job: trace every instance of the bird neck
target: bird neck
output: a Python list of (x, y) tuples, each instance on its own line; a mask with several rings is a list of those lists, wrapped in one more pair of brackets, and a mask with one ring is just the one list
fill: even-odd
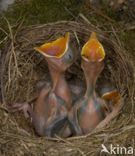
[(103, 64), (100, 62), (93, 62), (91, 63), (84, 63), (83, 66), (84, 73), (86, 80), (86, 87), (87, 87), (86, 91), (85, 96), (89, 97), (94, 96), (96, 95), (95, 90), (96, 83), (98, 78), (100, 74), (103, 69)]
[(87, 73), (89, 72), (84, 72), (84, 74), (86, 78), (86, 87), (87, 87), (85, 95), (86, 96), (88, 97), (96, 95), (95, 94), (95, 87), (97, 79), (98, 76), (93, 74), (92, 70), (91, 72)]
[(70, 90), (65, 78), (65, 72), (61, 71), (58, 70), (50, 67), (51, 68), (49, 68), (52, 81), (52, 90), (53, 92), (67, 103), (68, 103), (67, 107), (68, 108), (70, 108), (70, 104), (69, 103), (71, 103), (71, 97)]
[(55, 69), (49, 66), (49, 69), (52, 81), (52, 90), (54, 91), (60, 84), (61, 83), (64, 81), (65, 81), (64, 72), (62, 72), (57, 69)]

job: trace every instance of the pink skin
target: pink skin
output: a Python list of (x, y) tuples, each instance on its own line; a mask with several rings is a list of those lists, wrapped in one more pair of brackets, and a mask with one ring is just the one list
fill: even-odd
[[(30, 105), (28, 104), (30, 103), (25, 102), (23, 103), (14, 103), (12, 107), (10, 105), (9, 107), (10, 111), (9, 109), (10, 112), (23, 111), (25, 118), (29, 118), (30, 117), (30, 113), (28, 112), (31, 112), (32, 109)], [(11, 107), (11, 108), (10, 109), (10, 107)]]
[[(102, 128), (106, 126), (110, 121), (118, 115), (122, 107), (122, 104), (123, 102), (119, 93), (115, 88), (110, 85), (107, 84), (107, 85), (103, 87), (101, 91), (102, 97), (107, 105), (109, 107), (110, 111), (107, 116), (97, 127), (98, 128)], [(111, 97), (108, 97), (108, 100), (104, 98), (104, 95), (108, 96), (106, 94), (106, 93), (111, 94)], [(115, 95), (114, 93), (112, 97), (112, 94), (110, 93), (115, 92)]]
[[(79, 135), (86, 134), (90, 132), (95, 128), (101, 128), (108, 124), (113, 118), (117, 115), (121, 108), (121, 99), (117, 100), (118, 97), (119, 99), (119, 93), (112, 97), (112, 100), (107, 101), (103, 98), (98, 98), (95, 92), (95, 87), (96, 81), (103, 68), (103, 62), (93, 62), (89, 63), (82, 60), (82, 68), (84, 72), (86, 79), (87, 90), (86, 91), (85, 96), (76, 102), (72, 110), (70, 111), (69, 116), (70, 125), (73, 130), (75, 135)], [(110, 92), (115, 91), (117, 90), (111, 87), (104, 87), (103, 90), (104, 90), (104, 94), (107, 93), (112, 93)]]
[[(73, 56), (72, 52), (69, 48), (65, 55), (61, 58), (51, 58), (45, 57), (45, 58), (48, 63), (48, 65), (50, 73), (52, 80), (52, 87), (49, 85), (42, 87), (42, 82), (39, 86), (40, 89), (36, 99), (34, 102), (34, 106), (33, 110), (32, 108), (27, 102), (22, 104), (18, 103), (14, 104), (12, 107), (11, 111), (18, 111), (22, 110), (24, 113), (25, 117), (31, 116), (30, 117), (32, 118), (32, 122), (36, 131), (38, 135), (43, 136), (47, 135), (47, 136), (51, 137), (55, 135), (58, 131), (61, 131), (58, 129), (62, 129), (66, 123), (67, 117), (67, 110), (71, 109), (72, 99), (70, 91), (70, 89), (68, 86), (64, 76), (65, 70), (72, 64), (73, 60)], [(68, 134), (62, 134), (65, 136)]]
[(79, 135), (86, 134), (90, 132), (105, 118), (106, 114), (108, 111), (108, 109), (106, 105), (103, 100), (97, 97), (95, 91), (95, 86), (97, 79), (103, 68), (103, 62), (87, 62), (83, 60), (82, 61), (82, 69), (83, 69), (86, 80), (87, 89), (84, 97), (75, 103), (74, 107), (73, 108), (70, 112), (69, 114), (69, 118), (70, 124), (72, 129), (74, 129), (74, 133), (75, 135)]
[(105, 127), (108, 123), (118, 115), (122, 107), (121, 102), (120, 100), (119, 103), (115, 105), (114, 106), (111, 113), (109, 113), (105, 119), (101, 122), (99, 124), (96, 128), (101, 128)]

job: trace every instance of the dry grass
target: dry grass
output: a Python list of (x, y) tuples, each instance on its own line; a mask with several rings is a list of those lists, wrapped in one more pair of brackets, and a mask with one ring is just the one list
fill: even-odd
[[(54, 156), (65, 155), (69, 156), (72, 155), (93, 156), (100, 155), (101, 146), (102, 142), (108, 146), (111, 143), (115, 145), (119, 144), (122, 146), (131, 146), (135, 147), (134, 141), (135, 137), (134, 111), (135, 111), (133, 100), (134, 96), (134, 73), (132, 63), (122, 45), (114, 29), (112, 29), (111, 36), (106, 31), (102, 31), (97, 27), (91, 24), (85, 24), (69, 21), (63, 21), (55, 23), (31, 26), (17, 29), (15, 34), (7, 20), (10, 33), (4, 41), (4, 46), (2, 50), (1, 73), (1, 86), (3, 103), (0, 107), (0, 155), (8, 155), (12, 156), (19, 155), (47, 155)], [(124, 102), (124, 107), (118, 116), (105, 127), (101, 129), (96, 129), (90, 134), (86, 136), (64, 139), (57, 137), (53, 139), (37, 137), (34, 133), (31, 123), (25, 119), (21, 113), (9, 114), (6, 109), (6, 105), (16, 101), (27, 101), (32, 99), (36, 92), (35, 87), (38, 80), (50, 81), (50, 78), (47, 66), (45, 61), (41, 55), (34, 51), (33, 47), (37, 46), (46, 41), (50, 41), (67, 32), (71, 32), (71, 42), (75, 48), (75, 49), (78, 54), (77, 60), (67, 72), (66, 77), (69, 83), (77, 82), (78, 86), (81, 82), (85, 83), (82, 71), (80, 67), (80, 49), (89, 37), (89, 36), (92, 31), (97, 31), (100, 40), (103, 44), (106, 52), (105, 68), (100, 77), (97, 84), (97, 93), (100, 87), (104, 85), (106, 81), (117, 87), (121, 94)]]

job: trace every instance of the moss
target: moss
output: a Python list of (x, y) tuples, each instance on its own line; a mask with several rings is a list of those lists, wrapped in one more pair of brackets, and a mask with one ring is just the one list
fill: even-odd
[[(77, 5), (77, 4), (76, 0), (66, 0), (68, 1), (62, 0), (31, 0), (27, 1), (23, 0), (25, 1), (15, 1), (17, 2), (13, 4), (11, 8), (10, 6), (7, 11), (2, 13), (0, 17), (0, 28), (4, 29), (8, 34), (9, 32), (7, 24), (7, 23), (4, 19), (5, 16), (9, 22), (15, 29), (13, 29), (13, 31), (16, 30), (16, 26), (22, 21), (23, 21), (23, 25), (27, 26), (28, 25), (42, 24), (44, 23), (53, 22), (61, 20), (73, 20), (74, 18), (78, 13), (80, 9), (80, 5)], [(3, 40), (6, 35), (0, 29), (0, 41)]]
[(76, 14), (79, 10), (79, 5), (76, 5), (76, 3), (72, 3), (72, 1), (68, 0), (67, 1), (61, 0), (32, 0), (28, 2), (19, 2), (15, 3), (12, 9), (8, 9), (8, 11), (4, 14), (8, 19), (11, 23), (15, 23), (17, 19), (24, 18), (25, 18), (25, 24), (28, 25), (41, 23), (54, 22), (60, 20), (68, 20), (72, 19), (72, 18), (71, 14), (64, 8), (68, 8), (72, 12)]
[[(7, 12), (3, 13), (3, 15), (7, 18), (11, 25), (15, 27), (23, 20), (23, 25), (43, 24), (44, 23), (53, 22), (61, 20), (74, 20), (77, 16), (79, 12), (82, 12), (88, 19), (92, 24), (97, 25), (103, 30), (106, 29), (110, 30), (110, 21), (107, 20), (102, 16), (98, 14), (93, 12), (88, 6), (87, 3), (83, 3), (83, 5), (81, 0), (31, 0), (25, 0), (21, 1), (17, 1), (13, 6), (14, 7), (9, 8)], [(104, 0), (101, 6), (103, 6), (100, 8), (103, 15), (110, 17), (111, 20), (112, 18), (113, 24), (111, 21), (111, 26), (112, 24), (117, 27), (117, 25), (119, 22), (119, 13), (117, 13), (109, 8), (107, 3), (106, 2)], [(2, 16), (0, 16), (0, 27), (8, 32), (9, 32), (8, 29), (6, 21), (5, 20), (4, 21)], [(123, 40), (129, 43), (128, 39), (132, 38), (128, 34), (122, 33), (124, 34), (120, 35)], [(0, 30), (0, 40), (4, 38), (5, 34)], [(99, 11), (98, 9), (97, 7), (97, 11)], [(12, 29), (15, 30), (17, 29)]]
[(135, 35), (135, 30), (132, 30), (128, 31), (123, 31), (119, 36), (121, 41), (122, 40), (124, 43), (125, 47), (131, 55), (131, 56), (135, 57), (135, 46), (134, 45), (135, 37), (134, 33)]

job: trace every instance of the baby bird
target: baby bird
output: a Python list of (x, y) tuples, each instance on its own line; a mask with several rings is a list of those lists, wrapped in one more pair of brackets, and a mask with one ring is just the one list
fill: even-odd
[(101, 97), (107, 104), (111, 112), (113, 110), (116, 105), (118, 105), (119, 102), (121, 98), (120, 94), (115, 87), (109, 84), (107, 84), (103, 87), (102, 87), (100, 91)]
[(98, 77), (102, 71), (104, 66), (104, 65), (103, 61), (105, 56), (105, 52), (103, 47), (101, 43), (98, 40), (94, 31), (91, 35), (90, 39), (88, 41), (83, 47), (81, 53), (82, 61), (81, 66), (83, 70), (85, 76), (87, 89), (86, 90), (84, 97), (77, 101), (74, 105), (73, 109), (70, 111), (69, 116), (69, 123), (74, 135), (79, 135), (86, 134), (90, 132), (105, 118), (106, 114), (106, 106), (105, 102), (101, 99), (97, 97), (95, 90), (95, 85)]
[(60, 129), (62, 129), (66, 123), (67, 121), (67, 111), (71, 109), (72, 99), (69, 87), (68, 86), (64, 75), (67, 68), (73, 63), (74, 57), (74, 56), (70, 47), (69, 46), (69, 42), (70, 34), (66, 33), (65, 37), (61, 37), (54, 41), (49, 43), (45, 43), (39, 47), (34, 48), (43, 55), (48, 64), (49, 69), (52, 81), (52, 86), (48, 85), (42, 88), (35, 102), (34, 108), (32, 109), (28, 103), (20, 104), (14, 104), (13, 107), (14, 110), (23, 110), (26, 116), (28, 116), (28, 113), (31, 118), (32, 118), (32, 122), (34, 126), (35, 130), (39, 136), (47, 136), (52, 137), (56, 134), (60, 133)]
[(101, 97), (105, 102), (107, 106), (109, 111), (108, 112), (107, 116), (97, 127), (97, 128), (101, 128), (107, 125), (113, 118), (117, 116), (122, 107), (122, 99), (120, 94), (115, 87), (111, 86), (110, 84), (106, 84), (100, 91)]

